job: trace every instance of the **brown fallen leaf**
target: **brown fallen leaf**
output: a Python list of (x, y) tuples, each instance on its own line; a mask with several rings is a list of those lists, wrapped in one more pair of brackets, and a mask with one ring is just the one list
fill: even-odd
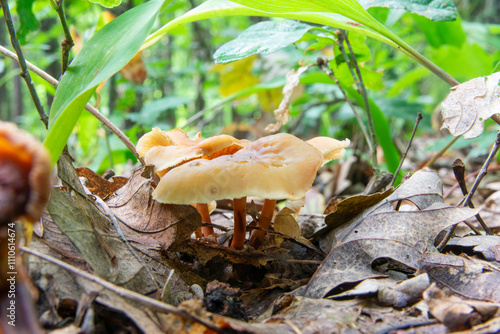
[(450, 255), (435, 253), (428, 253), (423, 256), (421, 260), (421, 271), (426, 271), (432, 282), (436, 282), (440, 286), (445, 286), (455, 293), (462, 296), (473, 299), (500, 303), (500, 267), (489, 262), (477, 259), (460, 256)]
[(88, 182), (86, 186), (93, 194), (98, 196), (104, 200), (111, 196), (120, 188), (128, 182), (128, 178), (116, 176), (112, 177), (113, 181), (111, 182), (101, 177), (96, 173), (90, 169), (86, 167), (77, 167), (76, 170), (78, 177), (84, 177)]
[[(372, 278), (384, 276), (384, 272), (379, 272), (373, 269), (375, 260), (382, 259), (387, 259), (391, 265), (390, 269), (407, 273), (415, 272), (420, 266), (420, 261), (429, 244), (433, 244), (434, 240), (440, 231), (452, 225), (474, 216), (480, 211), (475, 209), (450, 207), (438, 202), (428, 207), (426, 206), (435, 199), (433, 188), (434, 184), (424, 183), (424, 191), (432, 191), (429, 197), (411, 192), (422, 190), (418, 187), (414, 188), (410, 178), (394, 193), (389, 197), (402, 199), (401, 194), (411, 195), (405, 198), (410, 200), (418, 206), (427, 208), (421, 211), (394, 211), (388, 197), (381, 205), (366, 211), (357, 219), (353, 220), (341, 234), (336, 245), (318, 269), (307, 286), (303, 295), (312, 298), (322, 298), (344, 283), (356, 283), (368, 278)], [(417, 180), (424, 178), (427, 172), (423, 172)]]
[(268, 133), (274, 133), (278, 132), (280, 128), (288, 122), (289, 114), (289, 106), (292, 95), (295, 87), (298, 86), (299, 82), (300, 75), (308, 69), (311, 65), (300, 67), (297, 71), (293, 70), (287, 73), (286, 78), (286, 83), (283, 89), (283, 98), (278, 108), (274, 112), (276, 120), (276, 124), (270, 124), (264, 129)]
[(114, 214), (124, 225), (124, 234), (131, 240), (152, 247), (160, 247), (166, 250), (173, 246), (181, 243), (187, 240), (196, 229), (201, 226), (201, 217), (194, 208), (188, 205), (180, 205), (162, 204), (152, 199), (153, 188), (151, 179), (143, 177), (144, 167), (135, 171), (130, 178), (126, 185), (119, 189), (114, 197), (109, 199), (106, 203)]
[(495, 261), (500, 262), (500, 236), (490, 235), (484, 235), (480, 236), (468, 236), (461, 238), (453, 238), (448, 242), (447, 247), (460, 248), (472, 248), (473, 252), (482, 254), (486, 260), (491, 261)]
[(484, 122), (491, 117), (499, 112), (500, 108), (500, 88), (498, 84), (500, 80), (500, 71), (491, 75), (473, 79), (452, 88), (452, 91), (442, 103), (443, 109), (442, 113), (443, 119), (442, 128), (448, 129), (452, 135), (456, 136), (463, 135), (467, 139), (477, 137), (483, 133), (484, 129)]
[(433, 283), (423, 294), (424, 299), (429, 307), (429, 312), (442, 323), (451, 331), (460, 331), (467, 330), (474, 326), (482, 323), (499, 314), (499, 304), (489, 304), (471, 301), (466, 301), (454, 296), (447, 296)]

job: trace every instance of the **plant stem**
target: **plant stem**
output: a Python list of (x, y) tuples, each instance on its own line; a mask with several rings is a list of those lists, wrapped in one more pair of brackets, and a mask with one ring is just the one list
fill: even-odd
[(21, 49), (15, 30), (8, 5), (7, 0), (0, 0), (0, 4), (3, 10), (4, 15), (6, 22), (7, 27), (10, 35), (12, 45), (17, 54), (18, 62), (21, 68), (21, 76), (25, 81), (29, 90), (31, 96), (39, 115), (41, 120), (44, 124), (47, 129), (48, 127), (48, 116), (45, 112), (35, 88), (29, 72), (27, 66), (27, 64)]
[[(101, 113), (95, 108), (91, 105), (87, 103), (85, 109), (91, 113), (95, 117), (121, 140), (125, 145), (134, 155), (142, 165), (146, 165), (146, 164), (136, 151), (135, 146), (125, 134), (116, 126)], [(36, 74), (54, 86), (57, 86), (59, 82), (54, 78), (39, 68), (30, 63), (26, 61), (27, 67)], [(18, 57), (13, 53), (7, 49), (0, 45), (0, 53), (17, 62), (19, 62)]]
[(367, 115), (368, 125), (368, 131), (371, 139), (372, 145), (371, 150), (372, 160), (372, 164), (376, 175), (379, 175), (379, 170), (377, 158), (377, 139), (375, 133), (375, 129), (373, 119), (366, 89), (361, 74), (360, 69), (351, 45), (347, 35), (344, 30), (340, 30), (339, 39), (339, 45), (345, 42), (348, 47), (351, 58), (348, 58), (344, 50), (343, 54), (348, 66), (349, 67), (353, 66), (355, 68), (358, 79), (357, 81), (355, 76), (351, 68), (351, 72), (358, 88), (358, 90), (362, 96), (365, 109)]
[(317, 59), (317, 63), (320, 69), (334, 81), (343, 95), (345, 100), (348, 104), (353, 112), (358, 123), (366, 140), (371, 152), (373, 147), (373, 142), (371, 141), (371, 137), (368, 133), (364, 124), (360, 116), (356, 110), (354, 106), (348, 97), (345, 91), (331, 69), (327, 64), (326, 60), (320, 57)]
[(395, 183), (397, 177), (399, 173), (403, 163), (411, 146), (413, 140), (417, 129), (419, 124), (423, 117), (421, 113), (419, 111), (416, 121), (412, 134), (400, 163), (393, 177), (391, 182), (390, 187), (393, 187)]
[(56, 1), (56, 11), (60, 19), (65, 35), (65, 39), (61, 42), (62, 52), (62, 74), (64, 74), (68, 66), (69, 62), (69, 52), (74, 44), (66, 19), (64, 11), (64, 6), (63, 4), (64, 0)]

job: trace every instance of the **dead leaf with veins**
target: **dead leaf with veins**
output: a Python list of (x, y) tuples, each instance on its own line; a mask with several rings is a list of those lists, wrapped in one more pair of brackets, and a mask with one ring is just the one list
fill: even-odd
[(300, 83), (299, 79), (301, 74), (307, 70), (311, 65), (300, 67), (297, 71), (293, 70), (287, 73), (286, 78), (286, 83), (283, 89), (283, 99), (280, 104), (278, 108), (274, 112), (276, 120), (276, 124), (270, 124), (264, 129), (268, 133), (274, 133), (278, 132), (282, 125), (284, 125), (288, 122), (289, 114), (289, 108), (290, 100), (294, 91), (294, 88)]
[(485, 121), (500, 111), (500, 89), (499, 85), (500, 77), (500, 71), (488, 76), (476, 78), (459, 85), (452, 88), (452, 92), (448, 95), (442, 103), (443, 109), (442, 113), (443, 119), (442, 129), (445, 128), (449, 130), (452, 135), (457, 136), (464, 135), (464, 138), (469, 139), (477, 137), (483, 133)]

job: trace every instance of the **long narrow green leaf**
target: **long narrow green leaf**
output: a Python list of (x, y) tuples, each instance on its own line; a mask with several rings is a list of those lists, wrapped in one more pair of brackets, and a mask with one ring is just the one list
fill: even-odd
[(97, 32), (84, 46), (67, 70), (60, 82), (55, 94), (49, 117), (49, 133), (44, 143), (51, 155), (54, 164), (57, 160), (72, 131), (81, 112), (99, 84), (107, 79), (127, 64), (137, 52), (150, 31), (164, 0), (152, 0), (136, 7), (124, 13)]
[(206, 19), (217, 17), (240, 16), (281, 17), (330, 26), (351, 31), (355, 31), (390, 45), (397, 48), (397, 44), (371, 29), (356, 22), (344, 16), (333, 13), (303, 13), (299, 12), (283, 13), (275, 13), (258, 10), (251, 8), (226, 0), (208, 0), (197, 7), (189, 11), (182, 16), (171, 21), (149, 36), (141, 49), (145, 49), (155, 43), (171, 30), (179, 26), (196, 21)]
[(170, 22), (148, 37), (142, 48), (146, 48), (157, 41), (170, 30), (180, 25), (199, 20), (224, 16), (255, 16), (282, 17), (331, 26), (351, 31), (355, 31), (384, 42), (398, 49), (418, 62), (449, 84), (453, 86), (459, 83), (447, 73), (411, 47), (389, 29), (375, 19), (355, 0), (275, 0), (271, 1), (251, 0), (209, 0), (182, 16)]

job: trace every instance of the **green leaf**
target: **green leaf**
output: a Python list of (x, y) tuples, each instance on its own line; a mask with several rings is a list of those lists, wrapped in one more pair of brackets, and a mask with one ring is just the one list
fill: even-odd
[(384, 7), (398, 9), (402, 9), (426, 17), (431, 20), (436, 21), (454, 21), (457, 17), (457, 9), (451, 0), (358, 0), (361, 5), (365, 8), (376, 7)]
[(142, 4), (124, 13), (97, 32), (84, 46), (72, 62), (63, 76), (56, 91), (49, 118), (49, 132), (44, 144), (48, 148), (54, 164), (56, 162), (72, 131), (81, 112), (98, 85), (120, 70), (135, 55), (151, 29), (164, 0), (153, 0)]
[(120, 0), (88, 0), (91, 2), (99, 4), (104, 7), (111, 8), (115, 7), (121, 4), (122, 1)]
[(424, 33), (430, 46), (434, 48), (438, 48), (444, 45), (451, 45), (459, 47), (465, 42), (466, 36), (463, 30), (462, 25), (460, 20), (458, 19), (452, 22), (434, 22), (427, 19), (419, 16), (415, 16), (414, 18), (417, 23)]
[(237, 38), (223, 45), (214, 53), (213, 58), (219, 63), (225, 63), (241, 59), (257, 53), (264, 54), (269, 54), (279, 50), (301, 39), (306, 32), (313, 28), (313, 26), (291, 20), (287, 20), (279, 23), (271, 21), (260, 22), (243, 31)]
[(169, 31), (181, 25), (194, 21), (216, 17), (241, 15), (252, 16), (281, 17), (330, 26), (357, 32), (384, 42), (400, 50), (427, 68), (450, 85), (454, 86), (459, 83), (444, 71), (411, 47), (389, 29), (375, 19), (355, 0), (277, 0), (264, 2), (260, 0), (236, 0), (232, 2), (227, 0), (208, 0), (201, 5), (173, 20), (148, 37), (142, 49), (146, 48), (156, 42)]
[[(393, 141), (390, 129), (389, 124), (384, 114), (371, 98), (369, 98), (369, 103), (374, 122), (375, 132), (377, 140), (383, 151), (385, 160), (389, 171), (393, 173), (397, 170), (400, 160), (400, 155)], [(363, 99), (361, 95), (354, 89), (349, 87), (344, 87), (350, 99), (354, 100), (358, 105), (364, 108)]]
[(35, 0), (17, 0), (17, 10), (20, 22), (19, 28), (17, 32), (17, 36), (21, 44), (26, 44), (26, 37), (29, 32), (36, 31), (39, 26), (38, 22), (33, 12), (33, 5)]

